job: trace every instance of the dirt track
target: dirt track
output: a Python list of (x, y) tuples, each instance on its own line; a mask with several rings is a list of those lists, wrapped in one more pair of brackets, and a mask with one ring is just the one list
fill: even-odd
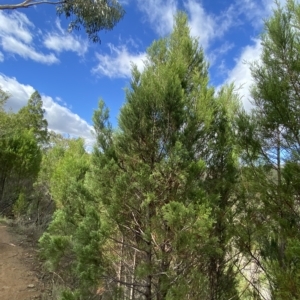
[(21, 246), (22, 242), (18, 238), (16, 234), (12, 233), (7, 226), (0, 223), (0, 300), (24, 300), (41, 299), (41, 294), (43, 285), (38, 279), (35, 270), (35, 257), (30, 249)]

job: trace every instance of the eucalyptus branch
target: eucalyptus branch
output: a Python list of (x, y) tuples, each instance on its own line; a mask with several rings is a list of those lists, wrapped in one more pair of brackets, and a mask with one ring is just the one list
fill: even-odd
[(0, 10), (10, 10), (22, 8), (27, 8), (35, 5), (44, 4), (49, 4), (56, 5), (64, 3), (66, 1), (38, 1), (30, 0), (26, 0), (21, 3), (15, 4), (6, 4), (0, 5)]

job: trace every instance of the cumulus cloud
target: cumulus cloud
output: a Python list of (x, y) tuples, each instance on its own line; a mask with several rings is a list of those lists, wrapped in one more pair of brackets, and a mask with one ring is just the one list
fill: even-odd
[(242, 51), (240, 56), (236, 59), (236, 63), (234, 68), (228, 72), (228, 76), (224, 84), (234, 82), (236, 87), (239, 88), (239, 93), (242, 97), (242, 102), (245, 109), (249, 111), (252, 106), (250, 102), (251, 98), (250, 93), (250, 88), (253, 83), (253, 81), (250, 70), (249, 64), (259, 59), (262, 51), (261, 40), (255, 39), (253, 45), (249, 45), (245, 47)]
[(112, 78), (129, 78), (131, 75), (131, 65), (132, 63), (136, 65), (141, 72), (144, 66), (144, 61), (146, 58), (146, 53), (134, 53), (136, 54), (130, 53), (126, 45), (116, 47), (109, 43), (110, 54), (104, 54), (96, 53), (96, 57), (98, 61), (97, 66), (91, 71), (95, 74), (103, 75)]
[[(92, 127), (84, 120), (74, 113), (69, 109), (61, 105), (54, 101), (52, 97), (46, 95), (42, 95), (43, 104), (46, 112), (45, 116), (48, 122), (49, 129), (62, 134), (68, 134), (75, 137), (81, 137), (85, 138), (88, 144), (93, 144), (94, 139), (91, 133)], [(0, 87), (10, 94), (10, 97), (7, 104), (7, 108), (10, 108), (14, 111), (18, 111), (22, 107), (27, 104), (27, 102), (30, 97), (35, 90), (32, 86), (24, 84), (18, 82), (16, 78), (7, 77), (3, 74), (0, 74)]]
[(57, 18), (56, 23), (57, 30), (54, 31), (50, 33), (47, 33), (46, 37), (44, 39), (43, 43), (46, 48), (56, 51), (58, 53), (65, 51), (71, 51), (76, 53), (81, 56), (85, 54), (87, 52), (88, 48), (88, 41), (83, 39), (78, 36), (76, 36), (63, 30), (58, 19)]
[(91, 135), (92, 128), (89, 124), (78, 115), (72, 112), (71, 110), (64, 106), (62, 106), (53, 100), (53, 98), (49, 96), (43, 95), (42, 97), (44, 105), (44, 108), (46, 112), (46, 120), (47, 118), (49, 128), (54, 131), (63, 134), (69, 134), (76, 137), (84, 137), (90, 144), (93, 139), (92, 133)]
[(149, 0), (145, 1), (141, 0), (137, 0), (138, 7), (145, 15), (146, 20), (150, 23), (152, 27), (160, 36), (164, 36), (169, 33), (170, 33), (173, 27), (173, 18), (176, 13), (177, 9), (177, 0)]
[(26, 104), (31, 94), (32, 95), (33, 94), (35, 90), (32, 86), (19, 83), (15, 78), (8, 77), (3, 74), (0, 73), (0, 88), (7, 92), (10, 96), (9, 100), (7, 104), (7, 108), (11, 109), (15, 112), (17, 111)]
[(26, 59), (30, 59), (41, 63), (50, 64), (57, 63), (59, 60), (53, 53), (45, 54), (35, 49), (33, 41), (34, 36), (33, 32), (34, 30), (34, 26), (23, 13), (15, 12), (9, 13), (0, 11), (0, 44), (4, 51), (14, 54), (16, 54)]

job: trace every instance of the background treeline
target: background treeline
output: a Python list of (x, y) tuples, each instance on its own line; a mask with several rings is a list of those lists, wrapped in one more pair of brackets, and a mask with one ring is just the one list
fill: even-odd
[(253, 110), (246, 113), (241, 106), (239, 96), (233, 85), (224, 86), (217, 90), (209, 84), (208, 64), (201, 47), (190, 34), (187, 17), (184, 13), (177, 13), (172, 35), (156, 41), (149, 47), (143, 72), (133, 67), (130, 85), (126, 91), (126, 100), (120, 112), (117, 127), (113, 128), (109, 121), (109, 112), (102, 99), (93, 116), (96, 143), (92, 152), (86, 152), (83, 139), (67, 139), (48, 131), (40, 96), (36, 91), (18, 114), (3, 110), (8, 95), (1, 93), (0, 124), (0, 210), (2, 215), (9, 215), (33, 224), (43, 230), (39, 241), (40, 251), (46, 266), (60, 276), (64, 283), (61, 299), (143, 299), (147, 300), (184, 299), (231, 300), (238, 299), (300, 299), (300, 54), (300, 5), (288, 0), (284, 8), (279, 5), (265, 25), (265, 30), (261, 37), (263, 50), (261, 60), (251, 65), (254, 84), (252, 88)]

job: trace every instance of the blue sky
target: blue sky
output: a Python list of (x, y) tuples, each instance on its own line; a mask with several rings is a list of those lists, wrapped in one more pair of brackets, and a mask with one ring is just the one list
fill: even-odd
[[(251, 84), (251, 77), (248, 65), (244, 63), (259, 59), (261, 48), (259, 37), (263, 27), (263, 19), (270, 17), (274, 4), (273, 0), (123, 0), (122, 3), (126, 12), (125, 16), (113, 30), (100, 33), (102, 44), (93, 44), (87, 40), (83, 30), (71, 33), (67, 32), (67, 21), (57, 17), (54, 5), (38, 5), (27, 9), (11, 11), (0, 11), (0, 87), (12, 95), (7, 105), (15, 111), (25, 105), (30, 95), (37, 89), (42, 96), (50, 129), (60, 133), (66, 133), (72, 136), (84, 136), (90, 144), (93, 139), (91, 133), (91, 121), (93, 110), (97, 108), (98, 99), (102, 98), (110, 109), (112, 123), (116, 125), (119, 110), (125, 98), (124, 87), (129, 85), (131, 61), (142, 69), (146, 50), (154, 40), (167, 35), (172, 31), (173, 17), (177, 10), (183, 10), (188, 14), (191, 34), (199, 39), (210, 65), (211, 84), (217, 87), (230, 82), (235, 82), (237, 86), (241, 86), (240, 92), (244, 106), (249, 109), (249, 93), (248, 89)], [(2, 0), (1, 3), (17, 3), (17, 0)]]

